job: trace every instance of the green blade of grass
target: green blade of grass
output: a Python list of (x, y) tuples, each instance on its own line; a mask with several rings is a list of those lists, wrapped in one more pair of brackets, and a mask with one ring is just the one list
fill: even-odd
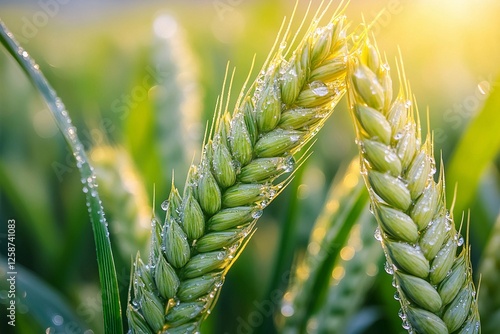
[(25, 50), (15, 41), (13, 35), (0, 19), (0, 42), (20, 66), (45, 100), (66, 142), (73, 153), (78, 168), (80, 172), (92, 226), (96, 246), (97, 260), (101, 285), (104, 323), (107, 333), (118, 334), (123, 333), (122, 319), (116, 273), (107, 224), (100, 199), (96, 187), (95, 175), (89, 162), (83, 146), (78, 138), (76, 130), (71, 121), (63, 103), (49, 84), (40, 70), (38, 66)]
[(343, 276), (330, 283), (327, 300), (319, 309), (317, 317), (318, 333), (346, 333), (349, 325), (353, 325), (353, 316), (360, 308), (375, 280), (379, 268), (384, 259), (383, 251), (378, 242), (373, 235), (376, 224), (375, 219), (368, 209), (367, 199), (365, 199), (365, 206), (358, 220), (357, 227), (351, 235), (352, 244), (349, 246), (356, 250), (352, 259), (346, 261), (342, 259), (338, 264), (339, 268), (343, 268)]
[[(480, 112), (471, 122), (462, 137), (455, 150), (447, 170), (447, 183), (452, 186), (447, 187), (447, 195), (449, 199), (453, 198), (454, 185), (458, 183), (458, 192), (455, 204), (455, 214), (459, 215), (470, 206), (477, 193), (481, 178), (488, 165), (493, 161), (500, 151), (500, 112), (500, 89), (496, 88), (491, 93)], [(488, 234), (491, 228), (488, 222), (475, 221), (471, 226), (472, 232), (478, 240), (478, 245), (486, 245)]]
[[(351, 164), (351, 166), (340, 179), (333, 182), (322, 212), (318, 218), (312, 231), (309, 247), (304, 259), (297, 267), (296, 272), (293, 276), (292, 283), (287, 294), (288, 298), (284, 302), (284, 307), (289, 306), (290, 314), (284, 320), (283, 333), (300, 333), (305, 332), (308, 321), (326, 300), (332, 270), (338, 258), (339, 253), (346, 241), (354, 225), (363, 211), (368, 201), (368, 196), (360, 176), (356, 158)], [(306, 280), (299, 272), (308, 271)]]
[(491, 234), (480, 262), (479, 272), (481, 272), (481, 285), (480, 298), (478, 299), (478, 303), (481, 316), (484, 323), (483, 328), (484, 333), (495, 333), (498, 329), (500, 325), (500, 292), (498, 289), (498, 283), (500, 276), (498, 269), (500, 265), (500, 216), (499, 214)]

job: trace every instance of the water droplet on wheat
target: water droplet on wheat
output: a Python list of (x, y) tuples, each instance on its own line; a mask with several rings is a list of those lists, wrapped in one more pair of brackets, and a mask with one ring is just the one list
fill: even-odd
[(169, 206), (169, 202), (170, 201), (166, 200), (162, 202), (160, 206), (163, 211), (167, 211), (167, 210)]
[(393, 265), (392, 265), (388, 262), (386, 262), (384, 266), (385, 271), (389, 274), (391, 275), (394, 274), (394, 269)]
[(258, 211), (254, 211), (252, 214), (252, 218), (257, 219), (258, 219), (262, 216), (263, 212), (262, 210), (256, 210)]
[(479, 83), (477, 87), (478, 87), (479, 92), (483, 95), (485, 95), (489, 93), (490, 91), (490, 83), (487, 81), (483, 81)]
[(406, 315), (402, 309), (401, 308), (398, 312), (398, 315), (403, 321), (406, 320), (407, 316)]
[(329, 90), (327, 86), (321, 81), (314, 81), (310, 83), (309, 86), (314, 94), (320, 97), (325, 96), (329, 93)]
[(398, 291), (397, 290), (394, 294), (394, 299), (398, 301), (401, 299)]

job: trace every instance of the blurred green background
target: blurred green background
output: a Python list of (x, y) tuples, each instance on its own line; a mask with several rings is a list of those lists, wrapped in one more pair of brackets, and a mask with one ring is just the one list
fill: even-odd
[[(233, 103), (247, 75), (254, 56), (257, 70), (267, 56), (284, 16), (291, 13), (295, 1), (246, 0), (109, 2), (66, 0), (39, 1), (0, 1), (0, 17), (38, 64), (65, 104), (96, 169), (103, 203), (110, 225), (119, 282), (124, 302), (127, 293), (131, 258), (140, 250), (145, 253), (152, 207), (161, 215), (160, 204), (168, 196), (173, 168), (177, 186), (182, 188), (189, 164), (200, 148), (206, 122), (211, 120), (217, 97), (220, 93), (227, 63), (236, 68), (232, 99)], [(99, 285), (93, 238), (79, 177), (73, 158), (41, 98), (12, 59), (2, 51), (0, 62), (0, 254), (6, 255), (6, 221), (16, 219), (16, 261), (35, 276), (28, 284), (41, 280), (61, 297), (75, 315), (96, 333), (102, 333)], [(447, 166), (461, 135), (482, 107), (500, 72), (500, 3), (492, 0), (476, 2), (418, 0), (358, 1), (352, 0), (346, 14), (355, 27), (364, 20), (369, 22), (383, 10), (372, 30), (395, 72), (395, 58), (402, 54), (407, 75), (418, 101), (424, 132), (427, 127), (425, 112), (428, 107), (434, 136), (436, 156), (442, 155)], [(306, 247), (311, 228), (324, 203), (326, 193), (339, 168), (346, 165), (357, 153), (351, 121), (343, 101), (318, 136), (313, 155), (303, 167), (302, 176), (267, 208), (258, 225), (258, 231), (228, 275), (218, 303), (203, 329), (202, 333), (236, 333), (273, 289), (284, 291), (288, 282), (285, 276), (273, 284), (271, 277), (276, 274), (276, 252), (289, 207), (299, 226), (298, 232), (286, 240), (289, 250), (279, 262), (284, 274), (288, 270), (297, 254)], [(447, 178), (449, 191), (459, 182), (456, 215), (459, 222), (462, 210), (471, 208), (471, 238), (474, 266), (478, 260), (500, 208), (499, 154), (497, 149), (496, 157), (481, 174), (479, 190), (460, 187), (460, 180)], [(401, 333), (400, 319), (388, 310), (397, 309), (397, 302), (380, 293), (379, 285), (387, 283), (389, 275), (379, 275), (361, 309), (378, 309), (377, 317), (362, 333), (377, 333), (380, 327)], [(23, 305), (23, 296), (18, 296), (17, 327), (7, 327), (2, 304), (0, 327), (2, 333), (40, 333), (46, 331), (32, 316), (37, 311)], [(474, 171), (476, 162), (472, 159), (459, 168)], [(308, 3), (302, 0), (297, 14), (300, 19)], [(1, 291), (0, 302), (7, 302), (6, 292)], [(265, 325), (255, 333), (271, 332)], [(273, 323), (270, 314), (262, 322)], [(40, 311), (48, 305), (40, 302)], [(477, 146), (490, 145), (487, 140)]]

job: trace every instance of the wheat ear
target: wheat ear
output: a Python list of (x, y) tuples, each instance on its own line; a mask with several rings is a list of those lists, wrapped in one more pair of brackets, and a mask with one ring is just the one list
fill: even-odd
[(402, 324), (411, 333), (478, 333), (480, 329), (475, 288), (472, 279), (468, 246), (456, 231), (452, 215), (446, 207), (444, 173), (441, 167), (437, 183), (434, 179), (435, 167), (430, 134), (422, 144), (418, 116), (415, 120), (411, 94), (403, 72), (399, 71), (401, 88), (398, 97), (392, 100), (392, 84), (387, 63), (381, 59), (377, 47), (365, 39), (361, 50), (351, 58), (348, 68), (348, 96), (351, 112), (355, 125), (365, 183), (369, 191), (372, 210), (378, 223), (376, 238), (381, 242), (387, 258), (386, 271), (393, 275), (393, 285), (397, 288), (396, 299), (400, 299)]
[(173, 186), (168, 200), (165, 223), (161, 224), (154, 219), (150, 260), (146, 264), (138, 257), (134, 265), (131, 287), (131, 296), (127, 311), (130, 331), (134, 333), (186, 333), (197, 332), (202, 321), (210, 313), (224, 280), (225, 275), (255, 230), (255, 223), (264, 208), (280, 192), (285, 181), (279, 182), (278, 177), (293, 170), (295, 161), (293, 156), (317, 133), (345, 91), (346, 55), (344, 17), (336, 13), (325, 27), (316, 27), (324, 12), (318, 11), (304, 38), (298, 43), (295, 51), (285, 50), (289, 29), (286, 29), (282, 40), (277, 39), (277, 50), (271, 53), (256, 81), (246, 93), (242, 91), (233, 112), (229, 111), (221, 100), (215, 118), (215, 124), (204, 144), (200, 165), (191, 166), (183, 195)]
[(148, 202), (146, 189), (144, 189), (142, 180), (128, 152), (122, 148), (105, 145), (94, 147), (89, 155), (94, 163), (96, 176), (97, 175), (100, 194), (110, 209), (107, 213), (110, 217), (110, 232), (117, 241), (118, 252), (125, 264), (130, 260), (130, 256), (135, 253), (138, 249), (144, 250), (147, 248), (149, 239), (149, 225), (148, 221), (151, 216), (151, 206)]

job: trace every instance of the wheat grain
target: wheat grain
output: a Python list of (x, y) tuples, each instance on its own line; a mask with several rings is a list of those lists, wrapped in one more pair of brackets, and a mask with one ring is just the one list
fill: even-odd
[(468, 247), (455, 229), (452, 215), (447, 211), (444, 193), (444, 171), (440, 172), (438, 182), (434, 181), (435, 166), (430, 135), (422, 144), (419, 123), (415, 121), (413, 104), (409, 98), (411, 94), (404, 78), (404, 74), (400, 75), (401, 91), (393, 102), (392, 85), (388, 66), (381, 59), (377, 48), (366, 39), (360, 51), (349, 61), (348, 96), (351, 112), (355, 125), (363, 173), (371, 199), (372, 209), (379, 225), (376, 236), (381, 242), (387, 257), (387, 271), (392, 274), (402, 311), (403, 327), (414, 333), (448, 333), (461, 331), (476, 333), (480, 331), (475, 288), (472, 281)]
[(255, 223), (264, 209), (282, 189), (286, 182), (278, 177), (293, 170), (295, 163), (294, 155), (317, 133), (345, 91), (346, 55), (344, 17), (336, 13), (326, 26), (317, 28), (318, 24), (325, 11), (318, 10), (307, 32), (294, 51), (285, 50), (288, 32), (277, 49), (268, 60), (255, 82), (245, 94), (241, 94), (231, 115), (223, 101), (219, 101), (215, 125), (210, 131), (204, 145), (200, 165), (191, 167), (182, 197), (174, 186), (165, 205), (166, 219), (162, 226), (154, 219), (150, 259), (146, 266), (140, 259), (136, 260), (131, 286), (131, 296), (128, 311), (130, 332), (148, 332), (183, 333), (197, 331), (202, 320), (207, 317), (215, 302), (226, 273), (255, 230)]

